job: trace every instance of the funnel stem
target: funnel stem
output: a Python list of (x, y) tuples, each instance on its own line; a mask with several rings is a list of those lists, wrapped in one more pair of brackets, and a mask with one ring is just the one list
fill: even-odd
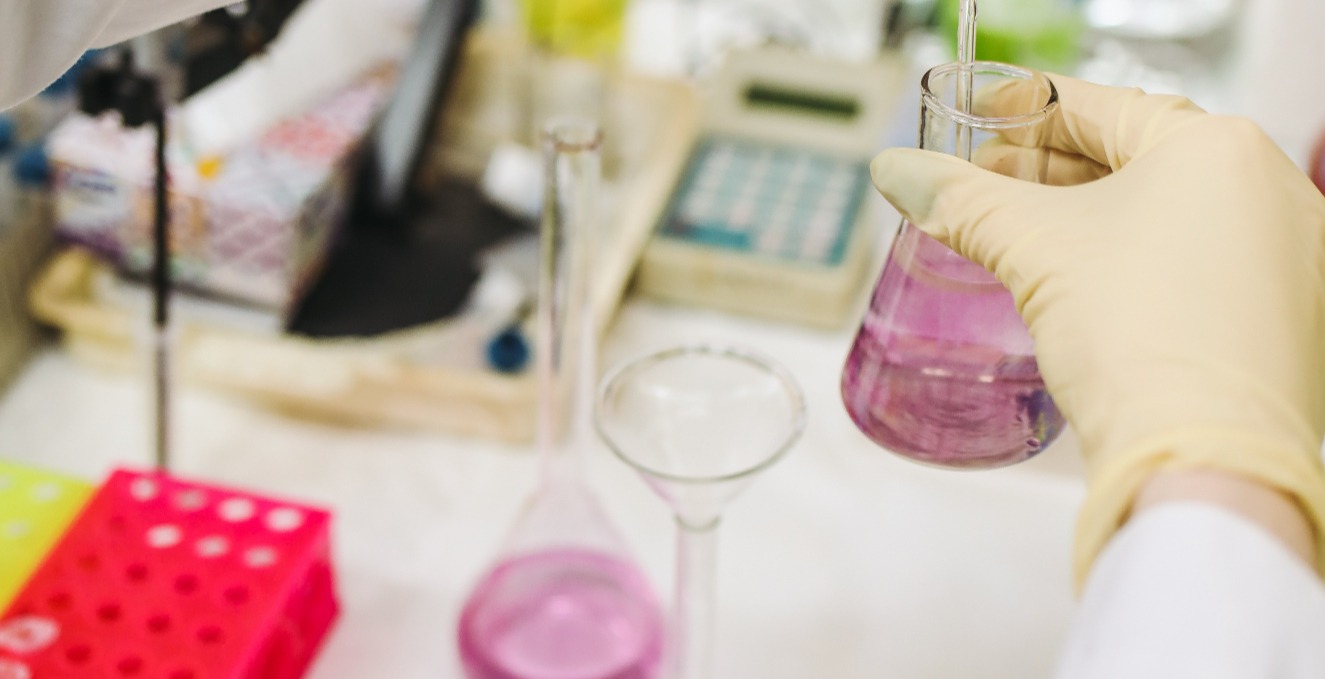
[(701, 527), (696, 527), (678, 519), (678, 555), (676, 579), (675, 604), (671, 645), (671, 679), (708, 679), (712, 674), (712, 653), (715, 633), (717, 532), (718, 520)]
[(538, 326), (536, 356), (540, 390), (537, 436), (544, 463), (544, 484), (579, 483), (583, 453), (592, 442), (593, 395), (596, 378), (596, 330), (589, 278), (593, 270), (593, 248), (598, 229), (597, 216), (600, 175), (600, 133), (596, 124), (587, 120), (552, 121), (544, 130), (545, 193), (540, 232), (541, 260), (537, 317)]

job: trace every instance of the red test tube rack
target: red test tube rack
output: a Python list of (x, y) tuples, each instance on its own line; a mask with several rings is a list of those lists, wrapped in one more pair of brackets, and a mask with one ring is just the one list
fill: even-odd
[(0, 618), (0, 679), (296, 679), (305, 673), (338, 613), (329, 546), (330, 515), (326, 511), (230, 489), (183, 481), (157, 473), (118, 471), (108, 478)]

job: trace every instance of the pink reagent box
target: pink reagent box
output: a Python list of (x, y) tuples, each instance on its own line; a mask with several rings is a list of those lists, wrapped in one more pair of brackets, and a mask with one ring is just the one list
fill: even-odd
[(120, 470), (106, 481), (0, 618), (0, 679), (295, 679), (305, 673), (339, 613), (329, 546), (330, 514), (323, 510), (221, 487), (184, 481), (160, 474)]

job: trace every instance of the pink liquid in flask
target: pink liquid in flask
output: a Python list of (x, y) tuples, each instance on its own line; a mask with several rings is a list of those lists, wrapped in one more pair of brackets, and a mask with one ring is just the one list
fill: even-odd
[(1043, 450), (1060, 432), (1065, 422), (1045, 389), (1033, 353), (1033, 343), (1007, 290), (982, 267), (963, 258), (904, 221), (844, 368), (841, 387), (844, 403), (855, 424), (876, 443), (893, 452), (922, 463), (956, 468), (993, 468), (1024, 461)]
[(650, 588), (631, 564), (607, 553), (581, 549), (557, 549), (519, 555), (496, 566), (479, 586), (460, 617), (459, 650), (469, 676), (475, 679), (652, 679), (659, 674), (663, 647), (662, 623)]

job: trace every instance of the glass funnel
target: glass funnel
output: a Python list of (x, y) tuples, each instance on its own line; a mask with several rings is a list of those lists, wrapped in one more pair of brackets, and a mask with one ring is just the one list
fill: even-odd
[[(841, 392), (848, 413), (862, 431), (885, 449), (917, 461), (945, 467), (992, 468), (1026, 460), (1046, 448), (1059, 434), (1065, 422), (1045, 389), (1035, 358), (1033, 343), (1008, 291), (988, 271), (938, 243), (903, 220), (843, 370)], [(975, 62), (966, 67), (955, 62), (931, 69), (923, 78), (920, 148), (957, 155), (973, 147), (975, 162), (1002, 174), (1037, 183), (1045, 182), (1049, 155), (1045, 144), (1057, 111), (1057, 91), (1046, 76), (1027, 69), (993, 62)], [(1022, 110), (995, 117), (982, 110), (980, 93), (1012, 79), (1032, 82)], [(959, 111), (957, 95), (965, 67), (976, 96), (970, 114)]]
[(714, 627), (717, 528), (726, 505), (760, 473), (780, 458), (799, 437), (805, 422), (803, 397), (794, 379), (781, 367), (743, 349), (690, 345), (642, 357), (618, 367), (605, 378), (600, 391), (597, 416), (599, 431), (617, 455), (637, 470), (674, 512), (678, 527), (678, 559), (668, 675), (674, 679), (705, 679), (711, 676)]
[(461, 612), (458, 633), (459, 650), (467, 675), (473, 679), (651, 679), (660, 673), (663, 649), (663, 621), (657, 598), (642, 573), (628, 557), (624, 544), (582, 478), (582, 455), (594, 445), (592, 422), (596, 335), (588, 285), (595, 237), (600, 137), (596, 124), (566, 120), (550, 124), (542, 135), (546, 172), (535, 356), (539, 387), (537, 442), (543, 461), (541, 484), (520, 517), (498, 562), (480, 579)]

